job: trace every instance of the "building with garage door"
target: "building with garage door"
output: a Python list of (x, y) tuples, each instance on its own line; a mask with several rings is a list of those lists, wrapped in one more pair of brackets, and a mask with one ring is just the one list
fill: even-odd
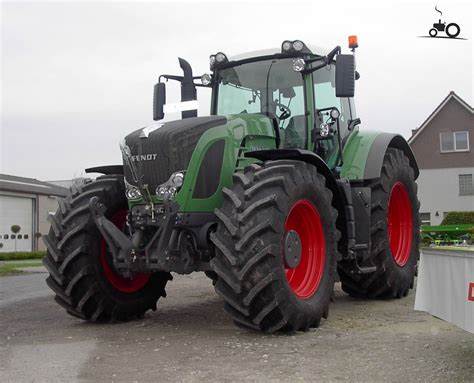
[(416, 157), (421, 174), (417, 180), (418, 188), (418, 196), (421, 204), (420, 209), (420, 217), (422, 224), (439, 225), (447, 213), (451, 211), (474, 211), (474, 109), (469, 105), (454, 92), (450, 92), (448, 95), (418, 129), (414, 130), (412, 136), (408, 141)]
[[(50, 225), (47, 219), (48, 214), (55, 213), (58, 207), (57, 198), (67, 196), (68, 189), (34, 179), (0, 174), (0, 252), (45, 250), (45, 248), (39, 234), (44, 235), (48, 233)], [(20, 229), (19, 233), (12, 233), (11, 228), (13, 225), (18, 225)]]

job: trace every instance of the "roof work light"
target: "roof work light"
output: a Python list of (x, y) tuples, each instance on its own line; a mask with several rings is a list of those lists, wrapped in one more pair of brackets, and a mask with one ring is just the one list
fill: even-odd
[(211, 55), (209, 59), (210, 61), (210, 69), (213, 70), (216, 65), (222, 64), (228, 62), (228, 58), (227, 57), (224, 53), (220, 52), (216, 53), (218, 54), (212, 55)]
[(311, 53), (311, 52), (305, 44), (300, 40), (288, 41), (290, 40), (285, 40), (282, 44), (281, 49), (283, 54), (284, 53), (288, 53), (292, 52)]

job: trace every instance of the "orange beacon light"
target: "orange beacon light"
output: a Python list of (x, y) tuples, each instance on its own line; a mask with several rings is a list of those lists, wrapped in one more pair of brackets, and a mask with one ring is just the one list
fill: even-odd
[(349, 44), (349, 48), (354, 49), (358, 47), (358, 42), (356, 34), (348, 37)]

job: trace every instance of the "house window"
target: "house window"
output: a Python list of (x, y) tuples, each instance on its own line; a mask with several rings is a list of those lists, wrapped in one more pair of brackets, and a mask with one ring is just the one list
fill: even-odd
[(430, 214), (429, 212), (427, 213), (420, 213), (419, 215), (421, 223), (421, 225), (429, 225), (431, 224), (430, 219)]
[(13, 234), (9, 237), (12, 239), (16, 239), (16, 235), (14, 234)]
[(465, 131), (461, 131), (457, 132), (440, 132), (440, 142), (441, 152), (450, 152), (465, 151), (469, 151), (469, 132)]
[(22, 239), (22, 234), (18, 234), (17, 239)]
[(28, 234), (25, 234), (23, 238), (26, 239), (30, 238), (29, 237)]
[(473, 180), (473, 175), (471, 174), (460, 174), (459, 177), (459, 195), (473, 195), (474, 193)]
[(8, 234), (4, 234), (3, 239), (9, 239), (9, 235)]

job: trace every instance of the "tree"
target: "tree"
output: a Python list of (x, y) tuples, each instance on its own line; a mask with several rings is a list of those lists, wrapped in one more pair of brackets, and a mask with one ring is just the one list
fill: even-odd
[(15, 234), (15, 253), (17, 250), (17, 235), (20, 232), (21, 228), (19, 225), (12, 225), (11, 228), (12, 233)]

